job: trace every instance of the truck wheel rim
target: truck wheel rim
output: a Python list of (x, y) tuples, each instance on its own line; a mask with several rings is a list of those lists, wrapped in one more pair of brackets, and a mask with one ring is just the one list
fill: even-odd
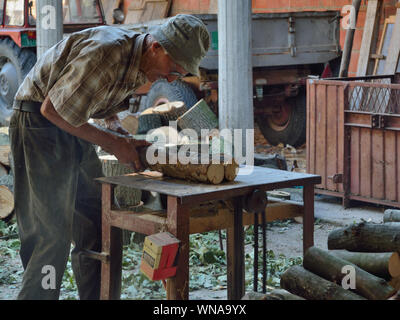
[(277, 112), (272, 115), (268, 116), (268, 123), (271, 128), (276, 131), (282, 131), (286, 129), (290, 122), (291, 114), (291, 108), (293, 107), (286, 102), (281, 105), (280, 112)]

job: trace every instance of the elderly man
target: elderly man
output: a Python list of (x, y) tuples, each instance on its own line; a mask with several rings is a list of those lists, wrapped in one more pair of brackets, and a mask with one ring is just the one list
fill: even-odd
[(118, 129), (116, 113), (127, 108), (126, 100), (147, 81), (153, 82), (162, 78), (172, 81), (188, 73), (198, 75), (199, 64), (209, 48), (209, 35), (205, 26), (199, 19), (189, 15), (177, 15), (161, 25), (150, 30), (149, 34), (141, 34), (128, 29), (104, 26), (85, 30), (71, 35), (47, 51), (30, 72), (18, 90), (9, 129), (15, 170), (15, 209), (21, 243), (20, 256), (25, 270), (22, 287), (17, 299), (58, 299), (62, 280), (72, 242), (74, 246), (71, 256), (73, 270), (81, 299), (98, 299), (100, 289), (100, 263), (81, 255), (83, 249), (99, 251), (101, 247), (101, 208), (100, 185), (93, 180), (103, 175), (101, 164), (92, 144), (98, 145), (118, 158), (119, 162), (140, 171), (141, 165), (136, 148), (142, 146), (142, 142), (99, 130), (87, 122), (91, 118), (104, 118), (110, 126)]

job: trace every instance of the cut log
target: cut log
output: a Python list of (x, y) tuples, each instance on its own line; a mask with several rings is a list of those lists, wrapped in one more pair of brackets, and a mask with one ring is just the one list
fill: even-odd
[(160, 115), (162, 120), (163, 125), (164, 125), (168, 126), (170, 121), (175, 121), (187, 111), (187, 108), (183, 101), (176, 101), (174, 102), (170, 102), (165, 104), (159, 105), (153, 108), (153, 112)]
[(203, 99), (198, 102), (181, 116), (178, 119), (178, 126), (182, 129), (191, 129), (195, 130), (198, 136), (201, 137), (201, 130), (204, 129), (212, 130), (218, 127), (218, 119), (214, 113)]
[(340, 285), (342, 284), (342, 279), (348, 274), (342, 271), (344, 266), (352, 266), (355, 271), (355, 287), (354, 291), (360, 295), (370, 300), (385, 300), (393, 295), (396, 291), (394, 288), (387, 284), (385, 280), (365, 271), (354, 264), (341, 258), (337, 257), (325, 250), (315, 247), (311, 247), (305, 252), (303, 264), (304, 268), (325, 279)]
[(11, 149), (10, 145), (0, 145), (0, 163), (7, 166), (10, 166), (10, 159)]
[(384, 223), (389, 222), (400, 222), (400, 210), (388, 209), (384, 211), (383, 221)]
[(304, 298), (307, 300), (366, 300), (366, 299), (334, 283), (324, 279), (320, 276), (316, 275), (300, 266), (293, 266), (288, 269), (282, 274), (280, 283), (281, 287), (291, 293)]
[(335, 256), (350, 262), (356, 265), (362, 269), (374, 275), (385, 279), (389, 279), (400, 276), (400, 257), (398, 252), (383, 253), (352, 252), (345, 250), (331, 250), (329, 253)]
[[(131, 188), (122, 186), (116, 186), (114, 190), (114, 197), (117, 204), (120, 208), (129, 209), (133, 210), (140, 204), (141, 198), (141, 191), (136, 189)], [(133, 172), (132, 170), (125, 166), (119, 163), (116, 157), (112, 155), (104, 155), (99, 157), (102, 163), (103, 172), (106, 177), (111, 176), (118, 176), (128, 174)]]
[(131, 114), (125, 114), (124, 116), (120, 116), (120, 119), (122, 127), (131, 134), (133, 135), (137, 133), (139, 124), (139, 121), (137, 117)]
[[(227, 181), (232, 181), (236, 178), (238, 170), (238, 164), (233, 160), (231, 161), (226, 159), (222, 154), (218, 156), (214, 155), (194, 153), (189, 153), (186, 155), (187, 159), (185, 159), (187, 163), (180, 163), (179, 159), (169, 160), (167, 152), (164, 163), (149, 164), (146, 158), (146, 154), (147, 148), (144, 148), (139, 151), (141, 160), (145, 167), (162, 173), (166, 176), (190, 181), (215, 184), (220, 184), (224, 179)], [(217, 163), (212, 163), (213, 157), (219, 159)], [(202, 161), (205, 157), (208, 161)]]
[(356, 252), (400, 252), (400, 223), (394, 223), (376, 224), (363, 222), (352, 226), (336, 229), (329, 233), (328, 240), (328, 249), (332, 250), (335, 249), (343, 249)]
[(145, 134), (149, 131), (153, 129), (158, 128), (162, 126), (161, 117), (160, 115), (152, 113), (146, 114), (142, 113), (139, 117), (137, 134)]
[(14, 197), (12, 192), (7, 187), (2, 185), (1, 187), (0, 185), (0, 219), (2, 220), (6, 218), (10, 215), (11, 215), (14, 209)]
[(275, 289), (270, 292), (265, 293), (267, 294), (255, 292), (250, 292), (243, 296), (242, 300), (305, 300), (304, 298), (300, 297), (289, 292), (283, 289)]

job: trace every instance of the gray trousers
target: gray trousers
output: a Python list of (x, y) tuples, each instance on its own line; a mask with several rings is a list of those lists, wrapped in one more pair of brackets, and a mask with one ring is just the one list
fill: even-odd
[(15, 111), (11, 119), (9, 131), (14, 162), (14, 184), (15, 210), (21, 244), (20, 254), (24, 270), (22, 288), (17, 299), (58, 299), (62, 280), (72, 243), (74, 247), (71, 254), (72, 266), (78, 288), (80, 299), (99, 299), (100, 289), (100, 262), (83, 256), (82, 249), (101, 251), (101, 185), (93, 179), (103, 176), (102, 167), (92, 144), (73, 136), (58, 128), (38, 113), (34, 113)]

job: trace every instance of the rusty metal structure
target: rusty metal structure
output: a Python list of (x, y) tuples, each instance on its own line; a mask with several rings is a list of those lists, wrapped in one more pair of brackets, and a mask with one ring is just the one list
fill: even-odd
[(392, 75), (386, 76), (377, 76), (346, 78), (339, 78), (328, 80), (309, 80), (307, 86), (307, 172), (318, 174), (322, 177), (321, 184), (316, 186), (316, 193), (337, 196), (343, 198), (343, 205), (348, 208), (351, 200), (355, 200), (396, 207), (400, 207), (400, 189), (398, 185), (400, 170), (400, 116), (399, 112), (400, 92), (400, 86), (397, 82), (397, 76)]

